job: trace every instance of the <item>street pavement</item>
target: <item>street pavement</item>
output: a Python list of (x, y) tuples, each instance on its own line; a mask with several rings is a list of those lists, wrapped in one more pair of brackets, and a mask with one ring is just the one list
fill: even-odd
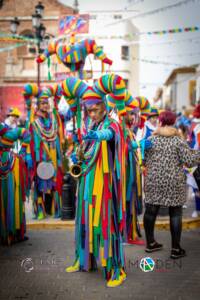
[[(69, 228), (65, 230), (61, 229), (49, 230), (30, 230), (27, 234), (30, 240), (8, 247), (0, 246), (0, 300), (12, 299), (55, 300), (72, 300), (86, 299), (90, 300), (109, 299), (120, 300), (124, 299), (149, 300), (195, 300), (200, 299), (200, 229), (184, 231), (182, 237), (182, 247), (186, 249), (187, 253), (187, 257), (174, 261), (169, 258), (170, 250), (170, 233), (167, 231), (156, 231), (156, 237), (158, 241), (164, 244), (164, 249), (151, 255), (144, 252), (144, 246), (129, 245), (125, 245), (126, 262), (127, 270), (127, 279), (120, 287), (114, 288), (107, 288), (102, 273), (101, 268), (96, 272), (80, 272), (69, 274), (65, 272), (65, 268), (73, 262), (74, 252), (74, 229)], [(151, 257), (155, 263), (153, 271), (145, 272), (140, 269), (140, 260), (146, 257)]]

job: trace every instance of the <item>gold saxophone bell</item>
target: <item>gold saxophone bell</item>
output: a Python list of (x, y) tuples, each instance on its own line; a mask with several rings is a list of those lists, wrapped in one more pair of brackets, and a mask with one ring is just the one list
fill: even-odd
[(71, 176), (75, 178), (79, 178), (81, 176), (82, 172), (83, 171), (81, 166), (84, 159), (83, 146), (81, 145), (83, 144), (79, 145), (76, 152), (77, 154), (78, 160), (77, 164), (70, 165), (72, 166), (69, 168), (69, 172)]
[(81, 163), (77, 163), (79, 164), (74, 164), (70, 167), (69, 172), (71, 176), (75, 178), (79, 178), (82, 172)]

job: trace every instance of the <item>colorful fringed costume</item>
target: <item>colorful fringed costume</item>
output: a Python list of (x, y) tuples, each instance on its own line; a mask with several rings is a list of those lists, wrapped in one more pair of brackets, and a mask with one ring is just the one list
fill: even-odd
[[(198, 150), (200, 150), (200, 105), (197, 105), (194, 110), (193, 114), (193, 118), (191, 123), (189, 139), (191, 148)], [(194, 173), (194, 175), (197, 186), (198, 187), (194, 188), (195, 200), (195, 209), (192, 214), (192, 217), (198, 217), (199, 214), (200, 216), (200, 193), (199, 188), (200, 184), (199, 171), (199, 165), (197, 169)]]
[(111, 65), (113, 63), (112, 62), (106, 55), (93, 39), (86, 39), (81, 41), (74, 44), (63, 44), (57, 41), (51, 41), (49, 44), (47, 49), (37, 58), (37, 62), (40, 63), (44, 62), (45, 60), (51, 56), (51, 55), (56, 54), (57, 56), (58, 61), (61, 62), (72, 71), (79, 71), (79, 76), (81, 79), (81, 75), (84, 67), (86, 57), (90, 54), (93, 54), (103, 63)]
[(24, 236), (26, 229), (25, 212), (25, 208), (24, 203), (26, 199), (27, 185), (27, 171), (25, 163), (23, 157), (20, 155), (14, 154), (12, 150), (14, 144), (17, 140), (21, 140), (22, 144), (22, 148), (26, 148), (30, 141), (30, 135), (28, 131), (21, 128), (11, 129), (4, 125), (0, 123), (0, 238), (3, 244), (12, 244), (10, 243), (24, 240)]
[(141, 154), (139, 149), (134, 151), (132, 148), (132, 141), (136, 140), (134, 133), (130, 129), (126, 128), (126, 149), (125, 153), (126, 169), (126, 179), (127, 177), (126, 186), (126, 230), (128, 242), (133, 243), (139, 243), (138, 238), (141, 237), (140, 227), (138, 217), (142, 212), (142, 179), (141, 162), (140, 158)]
[[(61, 211), (62, 176), (63, 178), (62, 167), (62, 154), (63, 132), (63, 125), (57, 110), (57, 103), (61, 97), (59, 86), (43, 88), (39, 91), (36, 85), (27, 84), (24, 88), (24, 94), (28, 110), (29, 122), (28, 128), (29, 127), (31, 134), (31, 158), (32, 164), (29, 169), (31, 174), (30, 181), (34, 181), (33, 204), (35, 218), (41, 219), (45, 217), (46, 213), (53, 214), (54, 217), (60, 217)], [(37, 99), (37, 103), (39, 106), (41, 102), (48, 102), (49, 98), (53, 96), (54, 98), (54, 108), (52, 112), (44, 114), (38, 110), (34, 112), (32, 105), (32, 99), (34, 95)], [(38, 176), (37, 170), (38, 166), (42, 162), (51, 162), (54, 168), (54, 173), (51, 178), (45, 179)], [(50, 202), (50, 208), (47, 208), (47, 202)]]
[[(125, 158), (126, 180), (126, 217), (125, 240), (130, 243), (137, 244), (142, 244), (144, 243), (137, 238), (141, 237), (140, 225), (139, 224), (138, 217), (142, 212), (142, 177), (141, 164), (142, 162), (140, 149), (133, 149), (132, 144), (133, 141), (137, 141), (135, 135), (133, 131), (133, 125), (128, 123), (128, 122), (125, 117), (125, 129), (124, 127), (125, 134)], [(125, 106), (127, 113), (131, 112), (137, 115), (141, 106), (137, 98), (133, 98), (127, 90), (125, 101)], [(113, 98), (108, 94), (107, 99), (109, 109), (115, 109), (115, 102)], [(122, 128), (124, 126), (122, 123)]]
[[(109, 138), (105, 136), (104, 138), (97, 140), (83, 140), (84, 159), (81, 166), (83, 170), (79, 180), (77, 200), (75, 240), (76, 245), (75, 254), (75, 265), (67, 269), (67, 272), (74, 271), (74, 267), (78, 262), (78, 269), (87, 271), (96, 267), (96, 260), (99, 260), (103, 268), (106, 279), (119, 280), (120, 284), (122, 283), (121, 278), (125, 263), (122, 243), (125, 224), (125, 147), (123, 133), (119, 124), (105, 115), (97, 124), (93, 121), (88, 129), (88, 133), (92, 132), (97, 134), (108, 133)], [(124, 103), (125, 91), (125, 85), (123, 80), (117, 75), (104, 75), (95, 83), (94, 87), (90, 87), (82, 81), (75, 78), (70, 78), (63, 82), (63, 92), (73, 112), (76, 111), (78, 105), (74, 105), (81, 99), (81, 104), (88, 106), (98, 103), (102, 103), (103, 99), (106, 94), (112, 93), (120, 114), (123, 115), (125, 111)]]

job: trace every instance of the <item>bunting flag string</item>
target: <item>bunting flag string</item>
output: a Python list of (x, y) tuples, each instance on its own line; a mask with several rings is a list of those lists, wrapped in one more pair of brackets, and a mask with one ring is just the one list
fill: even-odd
[(14, 34), (13, 35), (5, 33), (0, 33), (0, 41), (3, 42), (25, 42), (30, 43), (28, 42), (37, 43), (38, 41), (38, 40), (34, 38), (30, 38), (25, 36)]
[(142, 13), (138, 13), (140, 14), (130, 16), (126, 18), (124, 18), (115, 22), (109, 23), (111, 24), (107, 24), (104, 26), (112, 26), (116, 24), (121, 22), (125, 22), (127, 20), (141, 18), (151, 16), (160, 13), (165, 12), (172, 9), (177, 8), (179, 8), (183, 6), (192, 3), (190, 4), (198, 3), (199, 5), (200, 1), (200, 0), (182, 0), (184, 1), (180, 1), (174, 4), (169, 5), (165, 6), (149, 11)]
[(181, 8), (179, 7), (186, 5), (190, 3), (199, 3), (200, 1), (200, 0), (185, 0), (181, 1), (177, 2), (177, 3), (162, 7), (155, 9), (151, 11), (142, 13), (135, 16), (134, 15), (134, 19), (144, 17), (153, 15), (161, 12), (165, 12), (171, 9), (177, 8)]
[[(164, 55), (165, 58), (175, 57), (179, 58), (177, 57), (183, 57), (188, 56), (192, 57), (193, 56), (199, 56), (200, 54), (200, 52), (195, 52), (197, 53), (183, 53), (167, 55), (165, 54), (161, 55), (151, 56), (151, 60), (153, 57), (153, 59), (157, 59), (161, 57), (161, 59)], [(145, 56), (144, 59), (149, 59), (149, 57), (147, 56)]]
[[(149, 37), (150, 36), (154, 35), (158, 35), (162, 36), (166, 34), (170, 34), (169, 35), (177, 33), (183, 33), (200, 31), (200, 26), (195, 26), (193, 27), (177, 28), (159, 31), (145, 32), (136, 33), (121, 35), (84, 35), (85, 37), (99, 39), (122, 39), (131, 42), (131, 44), (144, 44), (151, 45), (161, 44), (178, 43), (184, 41), (184, 42), (189, 40), (193, 41), (199, 39), (200, 39), (200, 36), (187, 38), (185, 39), (178, 40), (172, 41), (150, 42), (150, 43), (146, 40), (133, 40), (135, 36), (146, 35)], [(81, 38), (83, 36), (81, 35), (77, 35), (77, 38)]]
[(28, 45), (25, 43), (17, 43), (17, 44), (7, 47), (0, 48), (0, 53), (13, 50), (13, 49), (24, 46), (24, 45)]
[(134, 57), (132, 57), (132, 59), (138, 61), (146, 63), (156, 64), (163, 65), (167, 65), (167, 66), (171, 65), (179, 67), (184, 67), (184, 65), (180, 64), (174, 63), (163, 61), (152, 60), (140, 58)]

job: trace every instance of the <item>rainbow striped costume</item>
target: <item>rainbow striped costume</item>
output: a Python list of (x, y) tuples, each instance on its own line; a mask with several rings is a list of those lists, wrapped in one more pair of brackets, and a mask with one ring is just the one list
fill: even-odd
[[(63, 130), (63, 124), (57, 110), (57, 105), (61, 96), (62, 95), (58, 95), (60, 92), (58, 85), (46, 87), (39, 90), (35, 84), (27, 84), (24, 88), (24, 94), (28, 111), (29, 122), (28, 126), (30, 130), (31, 136), (30, 150), (31, 150), (32, 165), (29, 169), (30, 173), (30, 183), (34, 180), (33, 193), (33, 208), (35, 217), (42, 220), (46, 215), (45, 202), (48, 196), (52, 197), (51, 214), (55, 217), (61, 217), (61, 206), (62, 184), (63, 173), (62, 168), (62, 146), (64, 141)], [(53, 96), (54, 98), (54, 108), (52, 112), (44, 116), (38, 111), (34, 111), (32, 104), (32, 98), (36, 97), (38, 101), (46, 101)], [(49, 160), (52, 163), (55, 171), (53, 177), (47, 180), (40, 178), (37, 174), (37, 167), (40, 162), (48, 162)], [(31, 185), (28, 187), (31, 188)]]
[(140, 153), (138, 153), (140, 150), (133, 151), (131, 142), (136, 139), (135, 138), (133, 133), (129, 128), (126, 132), (126, 148), (125, 152), (126, 170), (126, 235), (128, 242), (136, 242), (141, 235), (139, 222), (138, 219), (138, 215), (142, 213), (142, 183), (141, 168)]
[(21, 128), (11, 129), (4, 125), (0, 123), (0, 197), (0, 237), (1, 241), (5, 244), (10, 244), (17, 241), (24, 239), (24, 234), (26, 230), (25, 211), (24, 203), (26, 199), (27, 187), (27, 171), (24, 159), (22, 155), (14, 154), (12, 150), (14, 146), (14, 143), (18, 140), (22, 140), (22, 150), (27, 147), (30, 141), (30, 135), (28, 131)]
[(76, 247), (75, 252), (76, 258), (80, 263), (81, 270), (87, 270), (95, 268), (96, 260), (99, 260), (104, 270), (106, 279), (113, 268), (119, 274), (121, 267), (124, 267), (124, 258), (122, 242), (122, 235), (125, 224), (125, 205), (124, 201), (125, 197), (124, 172), (125, 174), (124, 147), (124, 140), (121, 128), (117, 122), (106, 118), (97, 126), (92, 126), (92, 130), (110, 129), (115, 133), (114, 138), (110, 141), (91, 141), (85, 142), (85, 148), (83, 166), (83, 173), (79, 181), (77, 201), (76, 218), (76, 230), (75, 235)]
[[(78, 189), (76, 215), (75, 246), (75, 265), (77, 261), (81, 270), (88, 270), (96, 268), (96, 262), (99, 261), (104, 271), (105, 278), (109, 281), (110, 277), (119, 279), (121, 273), (125, 266), (123, 248), (123, 236), (125, 224), (125, 147), (123, 131), (119, 123), (107, 117), (107, 115), (97, 124), (88, 122), (89, 130), (100, 131), (110, 129), (113, 133), (113, 137), (109, 140), (98, 141), (94, 140), (83, 142), (84, 154), (84, 159), (82, 163), (82, 167), (83, 171), (79, 180)], [(87, 107), (94, 104), (101, 103), (107, 94), (112, 94), (120, 117), (125, 113), (124, 97), (125, 99), (125, 84), (120, 76), (113, 74), (108, 74), (102, 76), (92, 87), (80, 80), (73, 77), (66, 79), (62, 84), (63, 93), (72, 111), (76, 115), (79, 138), (81, 128), (87, 128), (87, 124), (81, 126), (80, 121), (80, 104)]]

